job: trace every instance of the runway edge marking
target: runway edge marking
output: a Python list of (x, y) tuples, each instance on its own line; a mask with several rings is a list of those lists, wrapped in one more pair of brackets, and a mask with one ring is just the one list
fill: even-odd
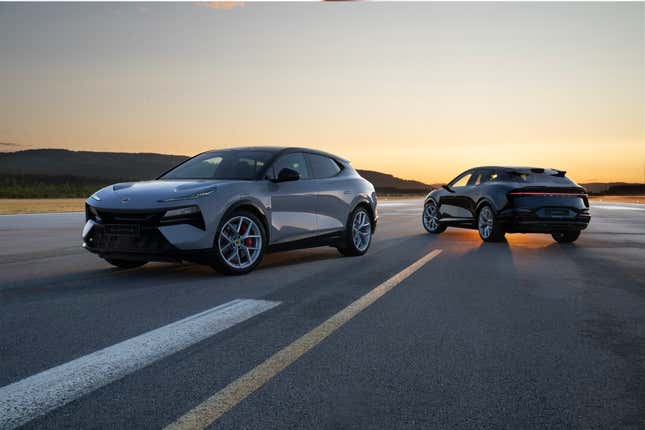
[(203, 429), (207, 427), (290, 365), (350, 320), (368, 307), (442, 252), (442, 249), (435, 249), (376, 287), (307, 333), (273, 355), (250, 371), (240, 377), (189, 411), (174, 422), (165, 427), (165, 430)]
[(280, 302), (246, 299), (237, 299), (226, 303), (81, 357), (0, 388), (0, 429), (13, 429), (150, 364), (208, 338), (220, 332), (277, 306)]

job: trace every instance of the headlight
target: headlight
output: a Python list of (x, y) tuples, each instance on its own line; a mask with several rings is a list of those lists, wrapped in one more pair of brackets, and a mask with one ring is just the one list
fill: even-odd
[(168, 198), (160, 200), (158, 201), (161, 202), (170, 202), (196, 199), (207, 196), (211, 194), (217, 190), (215, 188), (207, 190), (198, 192), (190, 195), (175, 197)]
[(181, 224), (187, 224), (192, 225), (203, 230), (205, 229), (205, 223), (199, 207), (194, 205), (186, 207), (167, 210), (160, 220), (159, 222), (160, 226), (165, 226)]
[(164, 215), (163, 218), (179, 217), (184, 216), (190, 215), (196, 213), (197, 213), (201, 210), (196, 206), (192, 206), (188, 207), (168, 210)]
[(87, 204), (86, 205), (86, 219), (88, 220), (92, 220), (98, 222), (102, 222), (102, 220), (96, 208)]
[(91, 195), (91, 198), (95, 200), (99, 201), (102, 199), (95, 193)]

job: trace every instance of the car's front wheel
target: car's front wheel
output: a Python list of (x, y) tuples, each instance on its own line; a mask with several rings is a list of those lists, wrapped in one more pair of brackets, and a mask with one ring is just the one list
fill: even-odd
[(552, 234), (553, 239), (560, 243), (571, 243), (578, 239), (580, 235), (580, 231), (567, 231), (563, 232), (559, 232), (553, 233)]
[(372, 236), (372, 224), (371, 217), (367, 209), (362, 206), (358, 206), (352, 213), (349, 218), (349, 222), (346, 228), (345, 236), (342, 244), (337, 248), (342, 255), (349, 256), (359, 256), (365, 254), (371, 244)]
[(110, 264), (119, 268), (127, 269), (139, 267), (144, 265), (148, 262), (144, 260), (128, 260), (116, 259), (106, 258), (105, 260)]
[(491, 205), (485, 204), (480, 210), (478, 214), (478, 221), (477, 226), (481, 239), (487, 242), (498, 242), (504, 240), (505, 233), (497, 219)]
[(446, 226), (439, 223), (439, 213), (437, 205), (434, 201), (430, 200), (425, 206), (422, 216), (422, 223), (425, 229), (430, 233), (435, 234), (439, 234), (446, 230)]
[(266, 235), (263, 224), (253, 213), (246, 211), (234, 211), (223, 219), (215, 238), (215, 247), (213, 267), (218, 271), (225, 274), (236, 275), (248, 273), (260, 264), (264, 254)]

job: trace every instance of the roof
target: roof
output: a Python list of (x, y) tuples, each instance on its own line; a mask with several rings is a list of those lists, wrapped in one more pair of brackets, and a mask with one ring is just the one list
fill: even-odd
[(468, 170), (479, 169), (494, 169), (508, 171), (527, 171), (535, 169), (540, 169), (546, 171), (550, 170), (555, 171), (559, 171), (558, 169), (538, 167), (518, 166), (478, 166)]
[(345, 163), (349, 163), (349, 160), (339, 156), (323, 151), (315, 149), (302, 147), (290, 147), (268, 146), (251, 146), (247, 147), (238, 147), (219, 149), (215, 149), (204, 152), (210, 152), (232, 150), (260, 151), (264, 151), (276, 153), (285, 152), (305, 152), (317, 154), (329, 157)]

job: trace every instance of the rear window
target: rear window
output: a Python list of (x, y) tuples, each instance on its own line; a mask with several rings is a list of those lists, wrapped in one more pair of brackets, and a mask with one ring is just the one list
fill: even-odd
[(562, 173), (552, 170), (545, 170), (542, 172), (530, 170), (521, 170), (517, 171), (509, 171), (508, 176), (511, 181), (530, 184), (535, 183), (562, 185), (573, 185), (573, 182)]
[(329, 178), (337, 175), (341, 170), (338, 164), (333, 160), (327, 157), (319, 155), (313, 154), (305, 154), (308, 160), (312, 171), (313, 178)]

